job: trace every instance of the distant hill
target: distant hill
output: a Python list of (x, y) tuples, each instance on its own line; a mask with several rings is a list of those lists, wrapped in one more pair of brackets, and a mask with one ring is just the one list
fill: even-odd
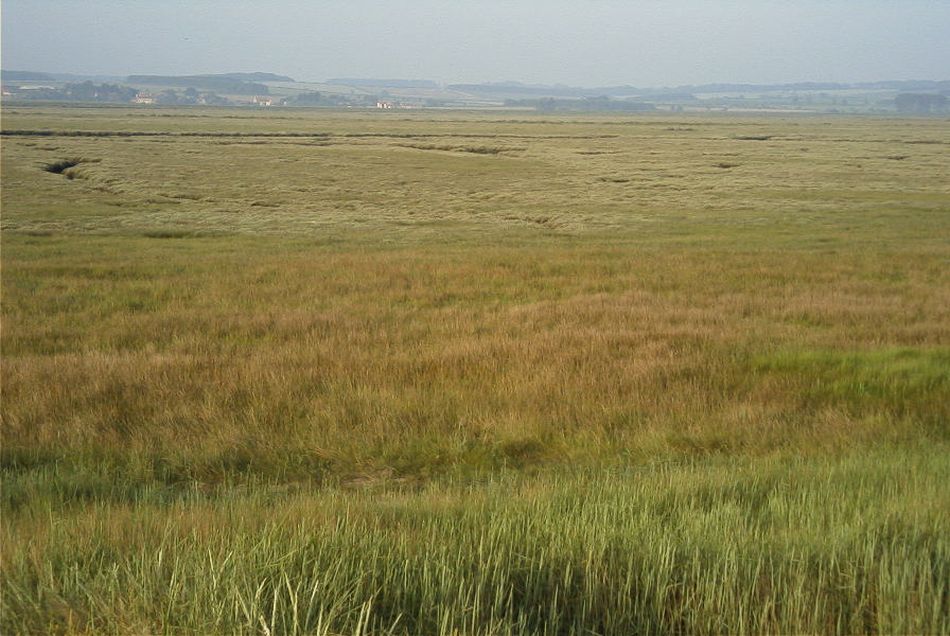
[(335, 78), (327, 81), (328, 84), (333, 84), (358, 87), (399, 88), (404, 89), (434, 89), (439, 88), (439, 84), (430, 80), (386, 79), (357, 78)]
[(861, 88), (874, 88), (891, 90), (912, 91), (945, 91), (950, 90), (950, 80), (935, 81), (929, 80), (905, 80), (903, 81), (886, 81), (855, 84), (854, 87)]
[(271, 73), (253, 72), (251, 73), (230, 73), (206, 75), (200, 77), (224, 78), (250, 82), (295, 82), (294, 78)]
[[(139, 75), (129, 75), (126, 80), (129, 84), (144, 85), (152, 85), (202, 89), (222, 93), (244, 95), (268, 95), (268, 87), (259, 81), (294, 81), (290, 78), (266, 73), (236, 73), (232, 74), (197, 75), (185, 76)], [(265, 78), (254, 81), (245, 81), (246, 77)]]
[(54, 77), (47, 73), (28, 71), (7, 70), (3, 69), (0, 73), (3, 82), (26, 81), (43, 81), (48, 82), (55, 81)]
[(483, 96), (499, 96), (508, 97), (519, 96), (580, 98), (616, 94), (602, 89), (595, 89), (581, 88), (562, 85), (531, 85), (514, 82), (505, 82), (501, 83), (473, 84), (450, 84), (447, 89)]
[[(673, 89), (678, 92), (703, 93), (748, 92), (799, 91), (829, 91), (854, 89), (871, 90), (935, 91), (950, 88), (950, 81), (918, 80), (893, 80), (884, 81), (853, 83), (807, 82), (779, 84), (732, 84), (724, 83), (680, 86)], [(672, 90), (670, 89), (650, 89), (654, 90)]]
[(793, 92), (804, 91), (813, 92), (855, 89), (864, 90), (890, 90), (924, 92), (929, 91), (947, 91), (950, 87), (950, 81), (909, 80), (905, 81), (886, 81), (854, 83), (802, 82), (798, 83), (776, 84), (721, 83), (698, 85), (685, 85), (672, 87), (638, 88), (631, 86), (609, 86), (589, 88), (561, 85), (526, 84), (518, 82), (499, 82), (476, 84), (451, 84), (446, 88), (475, 95), (500, 97), (523, 96), (575, 98), (605, 96), (616, 97), (636, 95), (662, 100), (691, 101), (696, 93), (743, 93)]
[(5, 82), (18, 82), (22, 81), (33, 82), (80, 82), (84, 81), (107, 82), (115, 83), (123, 81), (125, 77), (117, 76), (95, 75), (88, 75), (65, 73), (53, 73), (30, 71), (8, 70), (4, 69), (2, 72), (2, 80)]

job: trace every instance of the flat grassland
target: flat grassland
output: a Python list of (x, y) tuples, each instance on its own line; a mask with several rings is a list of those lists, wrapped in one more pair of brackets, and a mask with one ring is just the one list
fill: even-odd
[(544, 116), (513, 114), (10, 107), (2, 113), (2, 610), (0, 632), (13, 633), (623, 634), (642, 633), (950, 633), (950, 140), (948, 121), (828, 117)]

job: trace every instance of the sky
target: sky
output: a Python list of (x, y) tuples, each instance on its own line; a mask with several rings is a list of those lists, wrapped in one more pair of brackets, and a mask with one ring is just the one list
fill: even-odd
[(2, 0), (2, 68), (93, 75), (180, 74), (262, 71), (288, 75), (307, 82), (339, 77), (429, 79), (445, 83), (510, 81), (581, 86), (629, 85), (647, 87), (725, 82), (780, 83), (803, 81), (853, 82), (901, 79), (950, 79), (950, 0), (574, 0), (108, 0)]

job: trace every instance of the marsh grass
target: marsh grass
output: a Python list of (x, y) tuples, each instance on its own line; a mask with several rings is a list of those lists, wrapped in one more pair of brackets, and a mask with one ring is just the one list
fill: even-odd
[[(260, 484), (245, 490), (185, 491), (171, 497), (161, 489), (140, 491), (130, 499), (116, 486), (85, 503), (68, 492), (60, 500), (34, 499), (5, 525), (4, 551), (4, 631), (377, 634), (600, 633), (942, 633), (948, 629), (948, 544), (944, 530), (945, 512), (927, 505), (941, 496), (950, 471), (945, 447), (923, 451), (874, 453), (840, 460), (790, 459), (678, 462), (532, 478), (499, 472), (476, 484), (431, 484), (420, 489), (313, 490)], [(45, 518), (54, 509), (61, 522), (49, 527)], [(55, 479), (48, 470), (31, 481)]]
[[(950, 188), (945, 179), (947, 129), (941, 121), (615, 117), (557, 120), (464, 113), (389, 118), (367, 113), (226, 114), (222, 111), (26, 108), (4, 115), (2, 178), (2, 628), (3, 633), (928, 633), (948, 632), (948, 425), (950, 418)], [(65, 157), (100, 158), (69, 167), (83, 177), (69, 181), (40, 169)]]

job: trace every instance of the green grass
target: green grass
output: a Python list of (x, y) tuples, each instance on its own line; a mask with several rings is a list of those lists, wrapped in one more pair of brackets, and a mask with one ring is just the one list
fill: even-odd
[[(950, 349), (922, 350), (905, 348), (901, 349), (875, 349), (867, 351), (810, 351), (778, 352), (756, 364), (761, 371), (794, 377), (808, 377), (812, 384), (803, 394), (803, 398), (826, 403), (849, 404), (852, 409), (873, 413), (886, 412), (890, 417), (898, 419), (912, 413), (922, 421), (932, 416), (935, 426), (946, 423), (950, 414), (944, 409), (928, 404), (928, 398), (933, 395), (946, 393), (950, 384)], [(926, 410), (921, 411), (918, 407), (927, 403)]]
[(944, 177), (949, 133), (944, 120), (616, 116), (558, 118), (489, 113), (250, 112), (207, 109), (36, 108), (4, 109), (2, 145), (2, 348), (0, 573), (3, 633), (815, 633), (948, 633), (950, 347), (950, 190)]
[[(947, 511), (928, 504), (943, 499), (950, 468), (945, 448), (890, 452), (830, 461), (807, 459), (759, 460), (736, 459), (611, 467), (532, 480), (503, 472), (471, 485), (445, 484), (413, 489), (312, 490), (305, 485), (171, 493), (157, 488), (130, 495), (117, 487), (87, 499), (70, 492), (30, 500), (6, 528), (23, 547), (5, 566), (5, 630), (49, 631), (211, 633), (737, 633), (741, 632), (942, 633), (948, 631), (948, 544), (944, 525)], [(47, 494), (53, 475), (43, 471), (28, 480)], [(39, 529), (54, 514), (59, 521)]]

